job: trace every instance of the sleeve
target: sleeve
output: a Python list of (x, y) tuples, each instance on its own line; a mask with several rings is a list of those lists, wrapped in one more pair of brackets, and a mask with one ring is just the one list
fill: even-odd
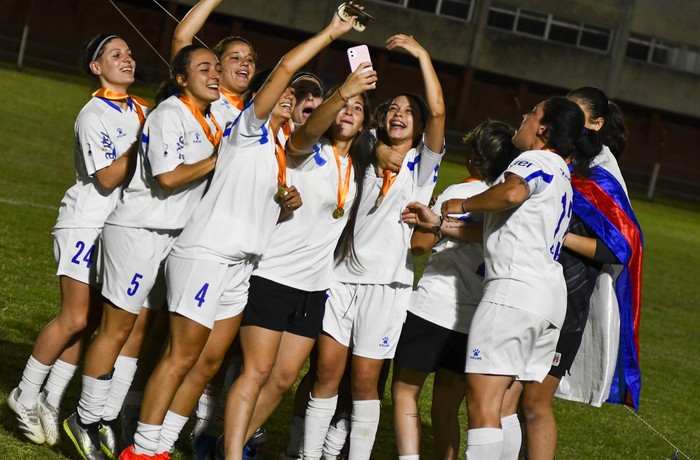
[(173, 170), (185, 161), (184, 149), (185, 145), (185, 126), (176, 109), (163, 106), (163, 110), (155, 110), (147, 120), (142, 139), (153, 177)]
[(92, 176), (97, 171), (111, 165), (114, 160), (118, 157), (115, 144), (111, 138), (103, 119), (104, 118), (93, 112), (87, 112), (83, 111), (78, 116), (75, 126), (76, 142), (79, 146), (82, 153), (87, 173)]
[(550, 173), (541, 160), (528, 152), (517, 157), (508, 167), (505, 172), (505, 176), (510, 174), (514, 174), (524, 179), (527, 183), (529, 187), (529, 192), (528, 197), (534, 194), (543, 192), (553, 180), (555, 176)]
[(433, 184), (437, 181), (439, 166), (445, 152), (445, 143), (443, 138), (443, 143), (440, 153), (432, 152), (424, 143), (422, 139), (416, 149), (417, 154), (413, 160), (408, 162), (408, 168), (412, 171), (414, 183), (418, 186), (421, 187)]
[(267, 120), (260, 120), (255, 117), (253, 100), (246, 105), (243, 110), (230, 127), (232, 128), (227, 140), (234, 148), (248, 148), (260, 144), (265, 144), (269, 142), (274, 142), (274, 139), (268, 128)]

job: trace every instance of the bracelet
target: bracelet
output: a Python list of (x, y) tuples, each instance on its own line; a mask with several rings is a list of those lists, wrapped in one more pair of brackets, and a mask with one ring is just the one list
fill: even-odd
[(344, 97), (341, 92), (340, 90), (340, 86), (339, 88), (338, 86), (337, 93), (342, 100), (346, 103), (350, 100), (349, 99)]
[(438, 240), (442, 239), (442, 237), (443, 237), (441, 228), (444, 221), (444, 217), (441, 215), (439, 215), (439, 220), (437, 224), (433, 226), (431, 230), (438, 238)]
[(465, 203), (467, 200), (468, 199), (463, 199), (465, 200), (462, 200), (461, 206), (463, 214), (465, 214), (469, 212), (467, 211), (469, 210), (465, 209)]

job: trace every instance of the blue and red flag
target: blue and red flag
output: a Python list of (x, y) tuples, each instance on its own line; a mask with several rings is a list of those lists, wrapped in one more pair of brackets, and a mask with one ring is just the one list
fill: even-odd
[(624, 268), (615, 281), (615, 291), (620, 313), (620, 342), (615, 372), (607, 402), (625, 404), (638, 410), (641, 387), (641, 373), (639, 361), (639, 331), (641, 307), (641, 292), (643, 235), (625, 190), (615, 176), (601, 166), (591, 168), (591, 178), (585, 179), (577, 175), (572, 175), (572, 185), (574, 190), (573, 211), (613, 252)]

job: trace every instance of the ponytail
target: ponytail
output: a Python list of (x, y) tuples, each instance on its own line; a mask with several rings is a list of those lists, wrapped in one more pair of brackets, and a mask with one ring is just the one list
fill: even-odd
[(624, 122), (622, 112), (616, 104), (608, 99), (607, 95), (599, 89), (594, 87), (582, 87), (570, 92), (567, 97), (585, 108), (590, 118), (590, 122), (601, 117), (604, 120), (603, 125), (599, 132), (602, 143), (608, 146), (615, 157), (619, 158), (622, 154), (626, 145), (627, 137), (627, 132)]

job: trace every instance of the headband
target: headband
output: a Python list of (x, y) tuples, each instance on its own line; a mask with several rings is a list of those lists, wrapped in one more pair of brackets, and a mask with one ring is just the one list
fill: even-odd
[(113, 34), (109, 35), (102, 40), (99, 44), (95, 50), (93, 54), (90, 62), (95, 61), (100, 50), (105, 44), (108, 41), (114, 38), (118, 38), (118, 36)]

